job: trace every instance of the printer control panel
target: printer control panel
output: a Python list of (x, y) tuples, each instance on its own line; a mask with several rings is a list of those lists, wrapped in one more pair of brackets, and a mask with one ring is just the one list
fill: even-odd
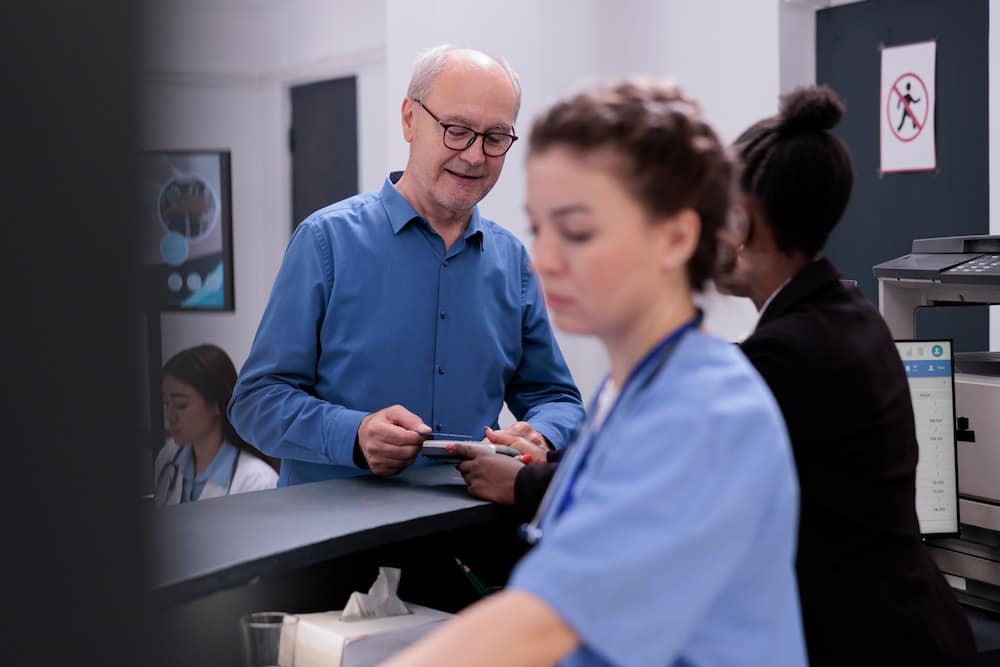
[(1000, 276), (1000, 254), (988, 254), (969, 260), (942, 272), (942, 273), (952, 275), (977, 276)]

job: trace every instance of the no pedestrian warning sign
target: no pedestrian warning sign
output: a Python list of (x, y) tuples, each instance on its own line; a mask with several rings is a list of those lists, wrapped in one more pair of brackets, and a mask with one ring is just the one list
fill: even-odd
[(936, 169), (935, 122), (935, 73), (936, 41), (930, 41), (902, 46), (882, 48), (880, 123), (881, 172), (923, 171)]

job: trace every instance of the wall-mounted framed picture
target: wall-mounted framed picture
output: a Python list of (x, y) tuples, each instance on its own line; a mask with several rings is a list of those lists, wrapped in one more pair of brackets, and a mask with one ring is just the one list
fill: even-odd
[(142, 299), (150, 310), (169, 311), (234, 311), (230, 152), (223, 150), (168, 150), (141, 152), (140, 224)]

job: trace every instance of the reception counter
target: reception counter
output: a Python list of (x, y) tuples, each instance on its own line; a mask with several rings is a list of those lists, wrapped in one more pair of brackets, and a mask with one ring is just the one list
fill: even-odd
[(488, 585), (501, 585), (525, 547), (515, 539), (517, 521), (507, 509), (471, 497), (453, 465), (411, 469), (399, 476), (387, 479), (370, 477), (342, 479), (236, 495), (150, 511), (148, 525), (151, 556), (147, 576), (150, 603), (156, 620), (156, 664), (239, 665), (238, 617), (251, 611), (278, 610), (299, 613), (340, 609), (352, 591), (367, 591), (382, 564), (402, 568), (400, 595), (406, 601), (454, 612), (479, 598), (453, 560), (457, 555), (470, 564)]
[(152, 553), (150, 579), (151, 593), (155, 604), (175, 604), (253, 581), (257, 577), (276, 574), (403, 540), (490, 522), (500, 518), (501, 508), (469, 496), (461, 478), (452, 465), (412, 469), (397, 477), (385, 479), (371, 477), (340, 479), (225, 497), (155, 510), (150, 521)]

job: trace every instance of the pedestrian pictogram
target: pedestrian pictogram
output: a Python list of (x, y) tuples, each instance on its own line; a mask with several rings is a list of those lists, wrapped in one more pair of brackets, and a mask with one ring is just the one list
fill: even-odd
[(888, 121), (894, 135), (898, 140), (906, 142), (911, 141), (919, 135), (926, 122), (931, 101), (928, 91), (921, 78), (913, 73), (906, 73), (899, 77), (889, 89), (886, 110)]
[(882, 59), (880, 99), (880, 165), (882, 173), (936, 170), (935, 118), (936, 96), (935, 84), (936, 42), (929, 42), (882, 48)]

